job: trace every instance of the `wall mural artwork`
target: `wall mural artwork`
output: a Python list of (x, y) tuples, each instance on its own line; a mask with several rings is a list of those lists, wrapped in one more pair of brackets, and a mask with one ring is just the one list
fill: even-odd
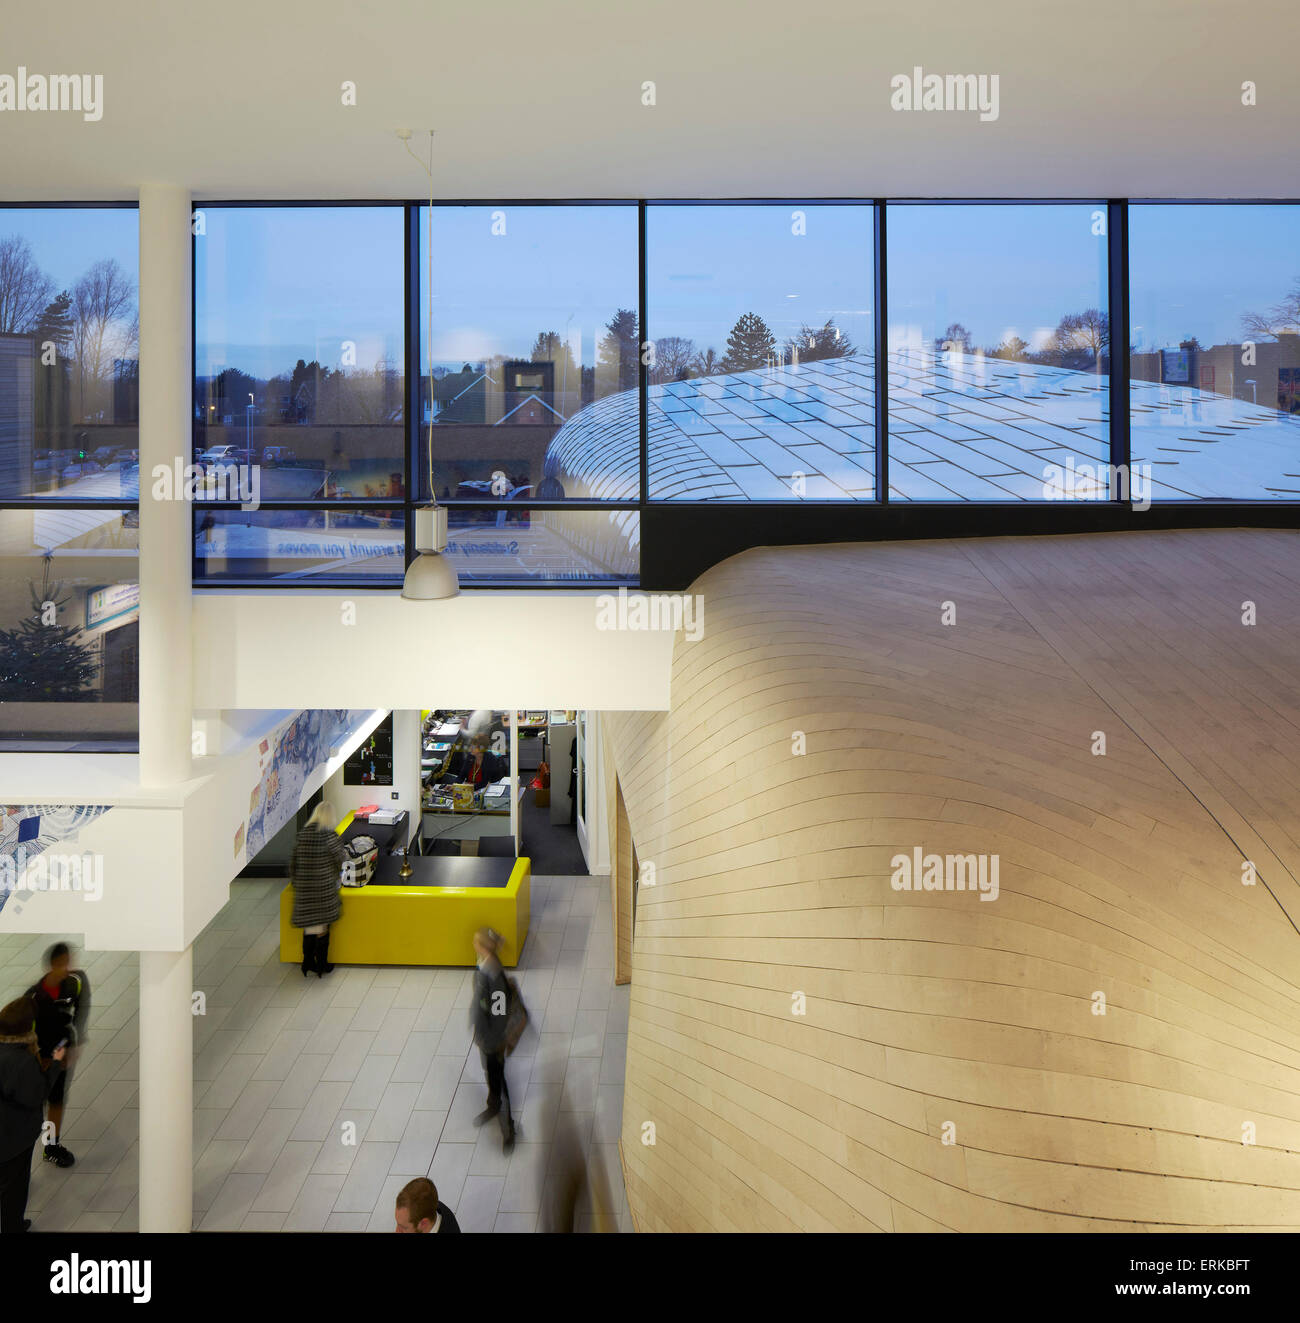
[(53, 846), (76, 837), (83, 828), (109, 810), (110, 805), (66, 804), (0, 805), (0, 910), (13, 898), (15, 913), (19, 912), (29, 892), (15, 892), (15, 884), (22, 879), (31, 860), (43, 854)]
[[(328, 761), (331, 751), (343, 743), (370, 710), (327, 709), (303, 711), (259, 744), (260, 780), (250, 793), (250, 808), (246, 834), (247, 848), (246, 859), (252, 860), (273, 836), (291, 820), (303, 801), (305, 788), (311, 775)], [(240, 842), (236, 837), (235, 851), (237, 856)]]

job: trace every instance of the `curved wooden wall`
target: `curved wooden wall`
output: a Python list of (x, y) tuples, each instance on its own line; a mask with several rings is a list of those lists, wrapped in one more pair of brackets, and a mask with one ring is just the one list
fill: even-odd
[[(1300, 543), (1294, 533), (1222, 531), (756, 549), (714, 568), (694, 586), (704, 601), (704, 638), (675, 644), (672, 712), (605, 718), (640, 866), (622, 1141), (630, 1204), (640, 1230), (1083, 1230), (1300, 1227), (1300, 933), (1300, 697), (1294, 684), (1300, 607)], [(1000, 897), (891, 889), (891, 857), (920, 845), (926, 852), (999, 855)], [(1244, 858), (1256, 863), (1259, 883), (1242, 885)], [(1257, 602), (1258, 623), (1241, 623), (1245, 600)]]

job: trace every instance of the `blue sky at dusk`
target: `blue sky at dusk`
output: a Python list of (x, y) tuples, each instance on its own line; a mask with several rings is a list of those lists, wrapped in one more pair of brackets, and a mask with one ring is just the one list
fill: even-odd
[[(199, 374), (232, 364), (261, 377), (289, 371), (297, 357), (337, 364), (344, 339), (356, 342), (358, 366), (403, 362), (402, 213), (400, 207), (209, 209), (196, 252)], [(731, 325), (743, 311), (759, 312), (779, 340), (830, 317), (862, 348), (872, 342), (871, 212), (865, 205), (651, 206), (647, 212), (649, 336), (681, 335), (722, 352)], [(637, 212), (632, 206), (526, 207), (484, 205), (434, 209), (434, 349), (437, 362), (453, 365), (495, 354), (526, 357), (541, 330), (559, 331), (587, 365), (614, 310), (637, 305)], [(1105, 241), (1091, 234), (1093, 205), (897, 205), (889, 208), (890, 336), (936, 337), (954, 320), (965, 324), (978, 345), (995, 345), (1010, 330), (1028, 340), (1067, 313), (1105, 304)], [(1278, 304), (1300, 279), (1300, 208), (1277, 205), (1135, 205), (1129, 210), (1133, 340), (1142, 346), (1169, 346), (1194, 333), (1205, 344), (1240, 341), (1242, 313)], [(0, 235), (22, 233), (57, 288), (70, 288), (95, 259), (111, 256), (137, 277), (136, 212), (131, 209), (13, 208), (0, 217)], [(791, 234), (793, 211), (805, 212), (807, 234)], [(506, 234), (492, 234), (495, 211), (504, 212)]]

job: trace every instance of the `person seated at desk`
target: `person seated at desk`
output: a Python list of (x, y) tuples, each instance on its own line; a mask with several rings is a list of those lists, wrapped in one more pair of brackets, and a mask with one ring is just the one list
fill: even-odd
[(448, 772), (441, 778), (445, 784), (468, 783), (477, 790), (500, 779), (510, 773), (505, 759), (489, 750), (485, 738), (477, 737), (472, 741), (469, 749), (453, 754), (448, 764)]

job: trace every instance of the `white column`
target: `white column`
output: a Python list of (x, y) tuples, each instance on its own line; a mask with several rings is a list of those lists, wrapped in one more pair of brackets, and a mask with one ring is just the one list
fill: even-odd
[(191, 199), (187, 189), (173, 185), (142, 185), (139, 210), (140, 329), (139, 348), (140, 537), (139, 764), (141, 785), (169, 786), (191, 778), (192, 663), (191, 658), (191, 505), (182, 499), (153, 499), (154, 471), (159, 465), (175, 474), (178, 457), (183, 467), (191, 461), (192, 412)]
[(190, 1232), (192, 1223), (193, 1175), (193, 1015), (192, 1011), (193, 947), (180, 952), (140, 952), (139, 1074), (140, 1086), (139, 1228), (141, 1232)]
[[(154, 497), (154, 472), (191, 462), (191, 199), (187, 188), (161, 184), (141, 186), (139, 214), (140, 326), (140, 530), (139, 775), (142, 786), (171, 786), (191, 778), (192, 670), (191, 643), (191, 507), (172, 489)], [(140, 953), (140, 1200), (140, 1231), (189, 1232), (192, 1223), (193, 1087), (192, 950)], [(184, 878), (164, 868), (155, 885), (183, 889)]]

